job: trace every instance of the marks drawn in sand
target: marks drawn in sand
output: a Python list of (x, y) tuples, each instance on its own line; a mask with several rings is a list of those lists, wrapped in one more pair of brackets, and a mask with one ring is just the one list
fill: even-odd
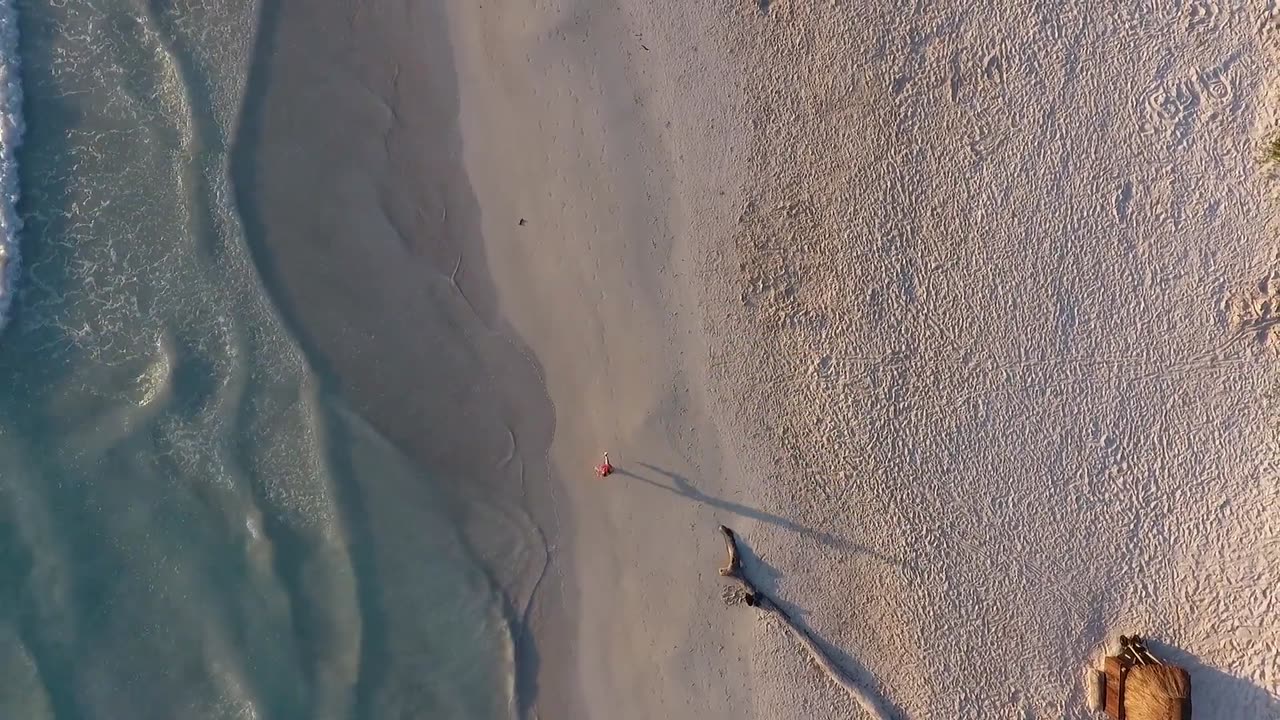
[(1262, 40), (1273, 41), (1280, 30), (1280, 3), (1275, 0), (1268, 0), (1266, 7), (1259, 15), (1258, 23), (1256, 29), (1256, 33)]
[(1280, 350), (1280, 270), (1270, 273), (1259, 281), (1254, 287), (1227, 300), (1224, 304), (1227, 321), (1236, 338), (1252, 338), (1257, 344), (1274, 352)]
[(1146, 34), (1151, 20), (1151, 16), (1140, 7), (1133, 5), (1120, 5), (1114, 8), (1109, 16), (1110, 24), (1115, 34), (1127, 40), (1136, 40)]
[(1196, 33), (1216, 32), (1222, 29), (1226, 16), (1217, 0), (1192, 0), (1183, 7), (1182, 18), (1184, 26), (1189, 32)]
[(1000, 53), (992, 53), (985, 61), (983, 67), (983, 74), (985, 78), (998, 84), (1003, 85), (1005, 78), (1004, 63)]
[(1202, 99), (1207, 106), (1215, 108), (1227, 107), (1231, 106), (1237, 94), (1237, 80), (1232, 70), (1235, 59), (1231, 59), (1219, 65), (1205, 68), (1198, 72), (1197, 77)]
[(1147, 88), (1138, 104), (1136, 122), (1140, 131), (1144, 134), (1168, 139), (1171, 148), (1184, 148), (1189, 142), (1193, 133), (1197, 112), (1200, 106), (1200, 95), (1197, 83), (1186, 78), (1173, 80), (1157, 80)]

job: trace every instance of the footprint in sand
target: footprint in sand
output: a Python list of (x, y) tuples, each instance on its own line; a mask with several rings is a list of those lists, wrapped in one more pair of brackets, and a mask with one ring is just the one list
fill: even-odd
[(984, 160), (996, 153), (1003, 147), (1008, 138), (1008, 131), (988, 119), (977, 117), (974, 122), (970, 135), (969, 149), (976, 160)]
[(1220, 65), (1202, 69), (1197, 75), (1202, 99), (1206, 105), (1213, 107), (1229, 107), (1236, 96), (1235, 77), (1230, 71), (1231, 62)]
[(1137, 107), (1136, 122), (1142, 134), (1167, 138), (1173, 147), (1183, 146), (1189, 141), (1193, 131), (1198, 110), (1201, 104), (1199, 88), (1195, 81), (1185, 79), (1158, 80), (1145, 91)]
[(1250, 338), (1259, 345), (1274, 351), (1280, 351), (1280, 270), (1276, 270), (1264, 277), (1252, 287), (1229, 298), (1224, 302), (1227, 323), (1237, 338)]
[(988, 80), (998, 85), (1004, 85), (1004, 62), (1001, 55), (997, 52), (988, 56), (983, 64), (983, 76)]
[(1136, 7), (1127, 6), (1114, 8), (1109, 15), (1110, 24), (1115, 34), (1128, 40), (1134, 40), (1141, 36), (1150, 25), (1151, 17)]
[(1183, 20), (1188, 31), (1197, 33), (1210, 32), (1216, 32), (1221, 29), (1224, 23), (1225, 14), (1221, 10), (1219, 3), (1213, 0), (1194, 0), (1185, 6), (1183, 13)]
[(1280, 3), (1276, 0), (1268, 0), (1265, 10), (1259, 14), (1256, 32), (1261, 39), (1274, 43), (1276, 38), (1280, 33)]

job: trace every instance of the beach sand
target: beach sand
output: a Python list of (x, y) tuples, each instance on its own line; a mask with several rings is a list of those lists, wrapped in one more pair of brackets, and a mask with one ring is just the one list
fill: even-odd
[[(701, 83), (726, 69), (714, 39), (693, 34), (697, 28), (599, 10), (568, 13), (550, 8), (503, 12), (481, 6), (439, 8), (333, 3), (266, 5), (241, 139), (242, 216), (257, 264), (282, 314), (325, 386), (350, 412), (339, 423), (354, 441), (373, 436), (446, 485), (446, 512), (462, 513), (468, 542), (506, 592), (514, 635), (515, 713), (543, 717), (681, 717), (747, 711), (753, 616), (724, 613), (716, 567), (724, 552), (714, 526), (756, 512), (709, 410), (707, 356), (689, 238), (726, 235), (738, 206), (735, 154), (737, 98), (727, 76), (712, 90)], [(380, 653), (400, 673), (424, 629), (409, 618), (430, 593), (384, 587), (412, 545), (432, 553), (427, 536), (415, 540), (392, 496), (420, 504), (422, 494), (398, 467), (354, 458), (355, 538), (362, 607), (378, 608), (383, 619), (366, 627), (356, 695), (358, 708), (388, 711), (413, 688), (411, 678), (373, 679)], [(592, 470), (606, 449), (618, 471), (603, 481)], [(703, 94), (695, 108), (675, 97), (693, 90)], [(685, 65), (679, 80), (670, 75), (679, 57)], [(662, 30), (641, 37), (644, 22)]]
[[(669, 3), (632, 7), (451, 5), (448, 13), (459, 78), (462, 160), (475, 192), (497, 307), (539, 362), (556, 418), (549, 454), (560, 521), (551, 564), (565, 614), (535, 622), (543, 644), (538, 705), (542, 717), (857, 717), (863, 715), (778, 625), (722, 603), (714, 569), (723, 559), (716, 523), (734, 525), (760, 558), (747, 564), (877, 702), (879, 717), (1086, 717), (1082, 673), (1118, 632), (1144, 632), (1192, 671), (1198, 717), (1269, 717), (1277, 711), (1275, 602), (1266, 590), (1280, 580), (1271, 318), (1276, 260), (1270, 177), (1259, 152), (1274, 123), (1276, 18), (1203, 2), (1151, 7), (981, 9), (961, 2), (881, 5), (773, 3), (702, 11)], [(589, 469), (607, 448), (621, 472), (602, 482)]]
[[(420, 465), (454, 478), (459, 496), (514, 495), (532, 523), (495, 540), (492, 517), (473, 523), (473, 542), (495, 563), (512, 544), (545, 547), (545, 557), (522, 558), (506, 587), (517, 622), (517, 709), (542, 718), (860, 717), (866, 715), (777, 623), (723, 599), (721, 522), (742, 532), (748, 571), (810, 630), (838, 667), (873, 698), (873, 717), (1086, 717), (1082, 673), (1116, 633), (1141, 631), (1193, 671), (1198, 718), (1275, 717), (1280, 640), (1271, 588), (1280, 580), (1272, 323), (1277, 287), (1271, 177), (1259, 153), (1274, 125), (1276, 18), (1205, 3), (985, 10), (969, 4), (748, 3), (707, 8), (663, 1), (640, 5), (448, 3), (444, 9), (284, 7), (259, 149), (290, 178), (263, 177), (244, 221), (276, 238), (256, 258), (308, 355), (370, 426)], [(289, 141), (292, 118), (331, 111), (325, 93), (368, 93), (329, 122), (331, 155), (310, 157)], [(591, 469), (606, 450), (618, 471), (602, 480)], [(320, 35), (331, 39), (324, 51), (289, 52)]]
[[(760, 506), (840, 539), (832, 544), (762, 529), (756, 548), (778, 570), (778, 594), (805, 611), (808, 624), (883, 701), (886, 714), (913, 717), (1087, 717), (1079, 677), (1103, 646), (1124, 631), (1146, 633), (1192, 671), (1197, 717), (1272, 717), (1280, 711), (1275, 669), (1280, 646), (1275, 600), (1264, 596), (1280, 572), (1276, 533), (1275, 347), (1268, 319), (1275, 288), (1274, 173), (1260, 155), (1275, 126), (1275, 18), (1213, 4), (1164, 5), (1137, 12), (1117, 2), (1085, 11), (1031, 7), (989, 12), (955, 2), (869, 10), (779, 3), (741, 35), (745, 54), (774, 60), (745, 66), (760, 111), (747, 174), (747, 202), (734, 243), (742, 275), (721, 303), (741, 302), (741, 328), (725, 337), (722, 381), (743, 389), (739, 414), (770, 438), (756, 458), (768, 471)], [(809, 701), (811, 717), (849, 717), (832, 685), (810, 672), (783, 635), (759, 635), (757, 711), (766, 717), (789, 716)]]
[[(742, 153), (741, 95), (722, 59), (727, 51), (713, 24), (697, 7), (598, 8), (539, 5), (516, 11), (498, 6), (460, 4), (450, 7), (451, 33), (458, 62), (463, 160), (480, 205), (480, 227), (499, 306), (538, 360), (555, 408), (556, 430), (551, 449), (557, 522), (552, 576), (562, 607), (535, 599), (541, 675), (539, 717), (724, 717), (749, 712), (751, 614), (725, 612), (716, 568), (724, 553), (715, 525), (757, 514), (730, 443), (723, 443), (706, 382), (708, 357), (693, 252), (697, 238), (726, 238), (738, 211)], [(609, 451), (617, 472), (602, 481), (591, 473), (602, 452)]]

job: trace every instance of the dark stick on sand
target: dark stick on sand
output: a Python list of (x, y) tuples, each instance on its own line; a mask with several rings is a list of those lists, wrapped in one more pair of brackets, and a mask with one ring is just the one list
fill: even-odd
[(780, 620), (800, 643), (819, 667), (872, 717), (878, 720), (890, 720), (891, 716), (873, 695), (857, 685), (826, 653), (808, 630), (801, 626), (781, 607), (757, 587), (745, 573), (737, 544), (737, 536), (732, 529), (722, 525), (718, 528), (724, 536), (728, 555), (728, 565), (719, 569), (720, 575), (734, 580), (743, 586), (745, 604), (772, 614)]

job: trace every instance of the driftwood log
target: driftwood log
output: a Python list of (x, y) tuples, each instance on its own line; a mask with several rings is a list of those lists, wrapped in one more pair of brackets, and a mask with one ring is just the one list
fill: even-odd
[(745, 603), (777, 618), (791, 633), (823, 672), (840, 687), (873, 718), (880, 720), (891, 720), (892, 715), (884, 709), (876, 697), (861, 687), (838, 665), (833, 661), (809, 631), (794, 620), (789, 613), (755, 585), (745, 572), (738, 547), (736, 532), (722, 524), (719, 528), (725, 539), (728, 556), (728, 565), (719, 569), (720, 575), (736, 581), (743, 587)]

